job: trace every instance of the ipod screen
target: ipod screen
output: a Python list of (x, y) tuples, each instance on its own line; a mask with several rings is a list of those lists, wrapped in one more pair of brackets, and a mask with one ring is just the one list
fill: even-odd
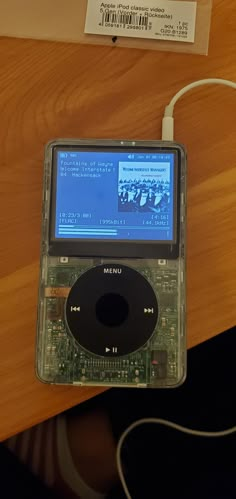
[(56, 150), (56, 173), (55, 184), (56, 188), (55, 201), (55, 240), (74, 239), (132, 241), (157, 241), (170, 243), (175, 241), (175, 219), (174, 215), (175, 205), (175, 170), (176, 152), (145, 152), (93, 151), (67, 150)]

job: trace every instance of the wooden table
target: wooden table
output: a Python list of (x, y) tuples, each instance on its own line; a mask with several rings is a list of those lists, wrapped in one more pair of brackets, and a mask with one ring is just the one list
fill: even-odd
[[(171, 96), (187, 83), (200, 78), (219, 77), (236, 80), (235, 36), (236, 8), (234, 0), (215, 0), (214, 5), (209, 57), (57, 43), (10, 39), (0, 39), (0, 163), (1, 171), (0, 198), (1, 202), (0, 219), (1, 238), (0, 253), (0, 298), (1, 316), (0, 339), (0, 439), (5, 438), (99, 393), (102, 389), (47, 386), (37, 381), (34, 370), (36, 315), (40, 236), (43, 160), (44, 144), (54, 137), (78, 137), (156, 139), (160, 137), (162, 113)], [(232, 326), (235, 321), (235, 204), (236, 124), (235, 120), (236, 94), (233, 90), (214, 86), (199, 89), (186, 96), (176, 107), (176, 140), (187, 145), (189, 162), (188, 175), (188, 347), (193, 346)]]

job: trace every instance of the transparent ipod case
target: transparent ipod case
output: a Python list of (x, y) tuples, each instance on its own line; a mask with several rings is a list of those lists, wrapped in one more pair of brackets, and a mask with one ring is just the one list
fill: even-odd
[[(69, 384), (77, 386), (139, 387), (141, 388), (176, 387), (184, 381), (186, 376), (186, 254), (185, 250), (186, 218), (186, 155), (183, 146), (175, 143), (156, 141), (145, 141), (129, 142), (135, 149), (135, 145), (167, 149), (171, 147), (177, 149), (180, 158), (179, 199), (179, 249), (177, 258), (97, 258), (70, 256), (63, 254), (56, 256), (50, 255), (50, 217), (53, 147), (58, 146), (79, 147), (83, 145), (120, 147), (123, 141), (86, 141), (62, 139), (48, 144), (45, 150), (42, 226), (41, 259), (39, 285), (36, 355), (36, 370), (38, 378), (43, 382), (54, 384)], [(128, 354), (115, 357), (96, 355), (85, 349), (76, 341), (69, 328), (66, 318), (66, 302), (71, 289), (80, 276), (93, 267), (105, 264), (113, 264), (124, 265), (139, 272), (151, 285), (158, 303), (158, 318), (153, 333), (150, 338), (141, 348)], [(152, 313), (147, 304), (144, 308), (144, 314)]]

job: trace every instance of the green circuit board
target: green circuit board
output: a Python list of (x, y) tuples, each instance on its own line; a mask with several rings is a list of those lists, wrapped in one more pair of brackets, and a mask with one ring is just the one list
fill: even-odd
[(73, 338), (67, 326), (65, 319), (65, 301), (70, 289), (80, 275), (87, 270), (89, 266), (76, 264), (73, 260), (65, 264), (61, 263), (56, 264), (53, 258), (53, 264), (48, 266), (45, 279), (43, 304), (44, 318), (43, 316), (44, 330), (38, 341), (38, 371), (43, 380), (52, 383), (67, 383), (82, 385), (94, 384), (140, 386), (157, 386), (175, 385), (179, 375), (179, 328), (178, 323), (179, 319), (178, 296), (178, 273), (174, 265), (151, 269), (144, 266), (138, 269), (152, 285), (157, 295), (159, 306), (159, 318), (153, 335), (148, 343), (141, 349), (131, 354), (122, 357), (108, 358), (96, 356), (84, 350)]

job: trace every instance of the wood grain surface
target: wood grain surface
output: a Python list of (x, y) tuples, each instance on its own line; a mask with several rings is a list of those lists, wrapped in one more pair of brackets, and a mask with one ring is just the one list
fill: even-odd
[[(236, 80), (236, 59), (235, 55), (236, 33), (236, 4), (234, 0), (215, 0), (214, 4), (209, 57), (48, 42), (1, 38), (0, 43), (0, 226), (0, 308), (0, 439), (5, 438), (102, 391), (98, 389), (45, 386), (35, 379), (34, 367), (37, 293), (39, 260), (43, 162), (44, 144), (52, 138), (61, 137), (160, 139), (162, 111), (173, 94), (187, 83), (200, 78), (219, 77)], [(235, 246), (236, 120), (236, 91), (216, 86), (199, 89), (186, 96), (176, 107), (176, 140), (185, 144), (188, 150), (188, 293), (188, 347), (193, 346), (232, 326), (235, 322), (235, 281), (236, 269)]]

